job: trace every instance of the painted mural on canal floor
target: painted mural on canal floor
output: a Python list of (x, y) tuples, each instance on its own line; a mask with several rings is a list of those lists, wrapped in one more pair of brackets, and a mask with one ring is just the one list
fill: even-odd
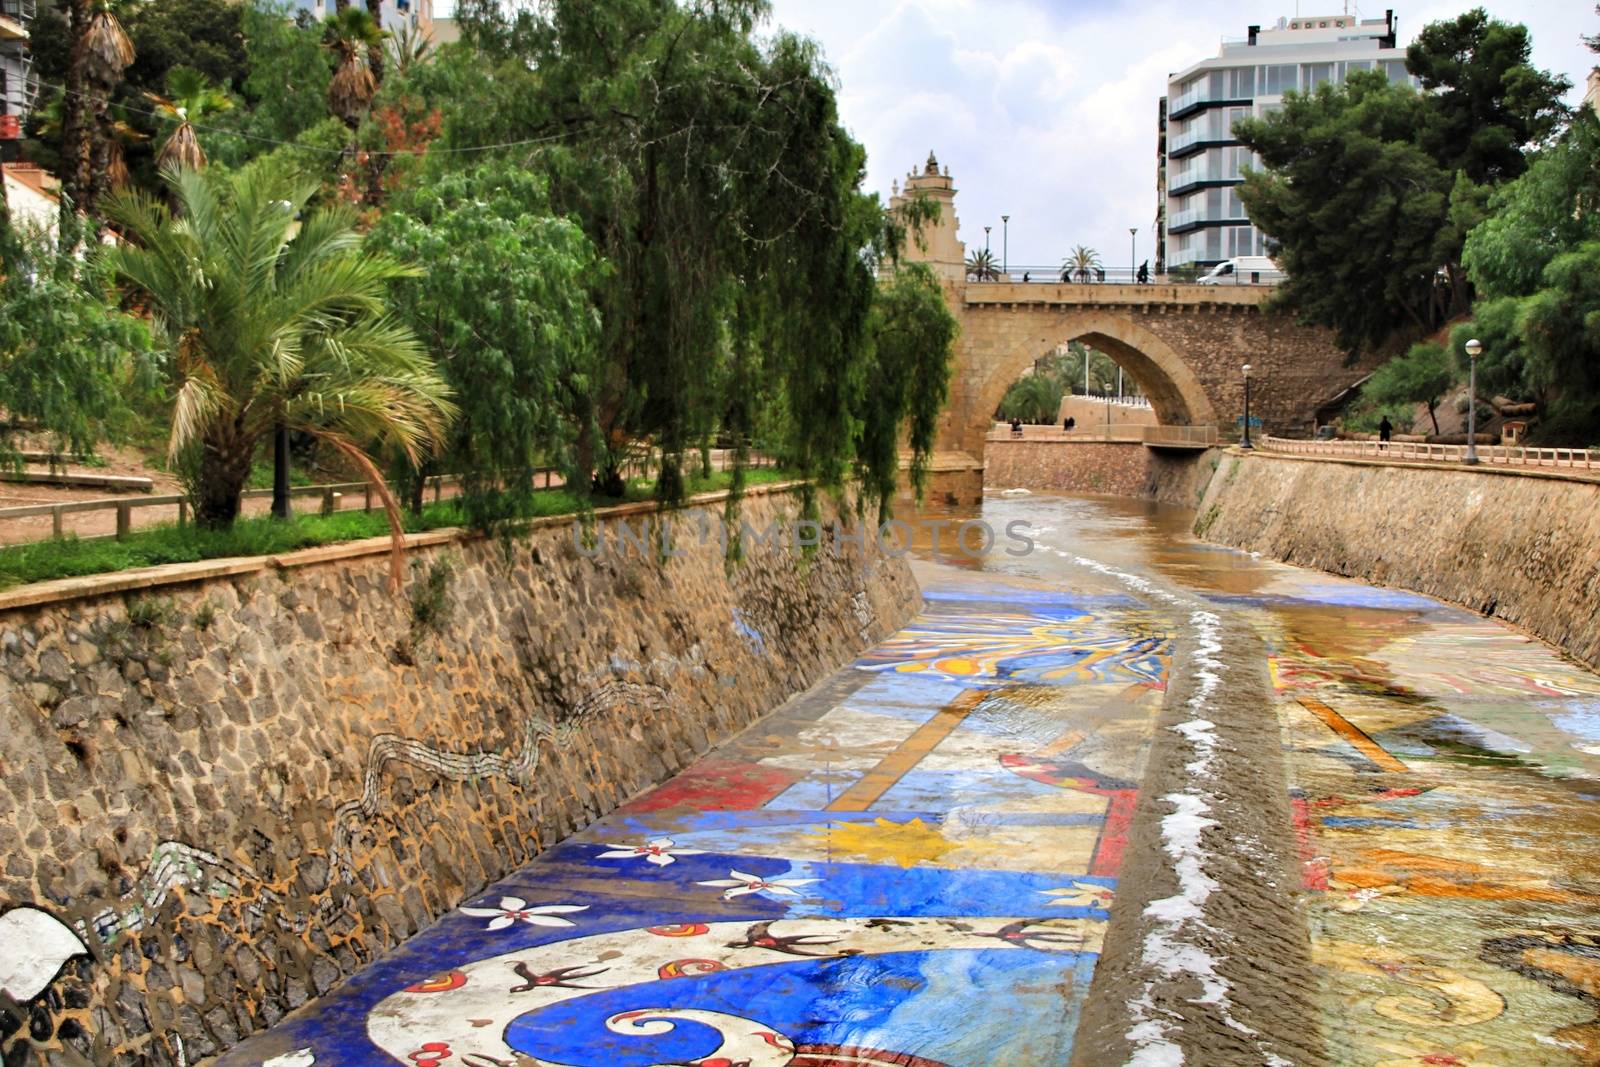
[[(560, 1065), (950, 1065), (1064, 1063), (1097, 959), (1168, 662), (1170, 637), (1139, 603), (1112, 593), (1071, 595), (1019, 581), (951, 576), (910, 626), (840, 674), (684, 772), (480, 895), (312, 1008), (221, 1058), (222, 1065), (413, 1064), (422, 1067)], [(1005, 1003), (1005, 1012), (973, 1010), (984, 1003)]]
[(1600, 858), (1592, 847), (1600, 789), (1600, 679), (1498, 623), (1423, 598), (1272, 566), (1270, 583), (1250, 599), (1267, 608), (1261, 622), (1284, 731), (1328, 1048), (1336, 1062), (1394, 1067), (1419, 1065), (1600, 1064)]

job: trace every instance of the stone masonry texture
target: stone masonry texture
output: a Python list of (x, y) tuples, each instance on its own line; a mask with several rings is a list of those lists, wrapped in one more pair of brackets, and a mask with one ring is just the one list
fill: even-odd
[(984, 482), (990, 489), (1025, 488), (1032, 490), (1103, 494), (1144, 498), (1191, 507), (1197, 503), (1196, 481), (1211, 470), (1216, 450), (1200, 452), (1151, 450), (1138, 442), (1051, 440), (1022, 440), (992, 440), (987, 443)]
[[(601, 520), (605, 552), (590, 558), (564, 523), (512, 537), (465, 540), (409, 552), (405, 593), (391, 594), (383, 554), (8, 611), (0, 616), (0, 914), (37, 908), (77, 932), (85, 946), (40, 993), (20, 1005), (0, 988), (0, 1043), (6, 1064), (166, 1064), (201, 1061), (324, 992), (482, 887), (686, 764), (900, 626), (921, 600), (906, 563), (827, 543), (810, 558), (779, 544), (746, 542), (743, 561), (730, 565), (717, 539), (678, 538), (679, 558), (616, 548), (616, 520)], [(753, 529), (798, 514), (798, 496), (752, 492), (741, 512)], [(675, 513), (676, 529), (716, 525), (724, 505), (714, 502)], [(0, 945), (13, 972), (21, 946)]]
[(1201, 501), (1195, 529), (1199, 537), (1299, 565), (1437, 597), (1515, 624), (1593, 668), (1600, 662), (1600, 483), (1480, 470), (1290, 459), (1260, 454), (1224, 456)]
[(949, 404), (940, 426), (939, 448), (982, 456), (996, 408), (1006, 389), (1038, 360), (1066, 341), (1079, 340), (1112, 356), (1141, 387), (1163, 425), (1218, 425), (1226, 435), (1237, 432), (1244, 405), (1242, 364), (1252, 364), (1252, 414), (1266, 432), (1286, 437), (1308, 434), (1316, 410), (1372, 371), (1369, 362), (1350, 363), (1326, 329), (1298, 324), (1293, 317), (1261, 308), (1269, 293), (1262, 287), (1038, 285), (970, 284), (947, 288), (947, 299), (961, 323)]

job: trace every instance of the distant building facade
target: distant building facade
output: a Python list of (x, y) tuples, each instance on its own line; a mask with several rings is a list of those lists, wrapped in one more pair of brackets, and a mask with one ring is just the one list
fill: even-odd
[(16, 160), (22, 122), (31, 107), (37, 88), (30, 55), (30, 30), (36, 11), (36, 0), (0, 0), (0, 160)]
[(1285, 91), (1308, 91), (1325, 82), (1342, 83), (1352, 70), (1380, 70), (1392, 81), (1416, 82), (1405, 69), (1405, 51), (1397, 46), (1395, 16), (1391, 10), (1381, 19), (1363, 19), (1351, 14), (1285, 18), (1265, 30), (1251, 25), (1245, 38), (1224, 39), (1218, 54), (1171, 75), (1159, 112), (1157, 242), (1157, 265), (1169, 271), (1190, 266), (1203, 268), (1236, 256), (1272, 254), (1266, 237), (1248, 219), (1238, 194), (1244, 167), (1259, 164), (1231, 133), (1239, 118), (1258, 117), (1280, 109)]
[(1600, 115), (1600, 66), (1591, 70), (1587, 80), (1587, 89), (1584, 99), (1584, 105), (1593, 109), (1596, 113)]
[[(433, 0), (383, 0), (381, 7), (381, 24), (384, 29), (394, 31), (409, 27), (431, 37), (433, 29)], [(318, 19), (326, 18), (336, 10), (335, 0), (293, 0), (292, 7), (306, 11)], [(365, 8), (365, 0), (349, 0), (352, 5)]]

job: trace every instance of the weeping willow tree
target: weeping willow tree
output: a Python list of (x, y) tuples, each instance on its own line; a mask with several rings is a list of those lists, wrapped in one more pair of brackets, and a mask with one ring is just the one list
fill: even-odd
[[(865, 152), (840, 126), (831, 76), (812, 42), (761, 26), (769, 11), (765, 0), (556, 0), (512, 14), (495, 0), (465, 0), (457, 6), (468, 50), (428, 66), (446, 114), (440, 149), (506, 141), (538, 141), (512, 151), (518, 161), (547, 175), (551, 211), (577, 220), (605, 264), (588, 281), (602, 324), (594, 388), (568, 415), (600, 432), (580, 438), (573, 475), (608, 492), (620, 491), (622, 458), (646, 445), (662, 457), (656, 495), (667, 504), (683, 498), (685, 467), (716, 442), (733, 449), (736, 496), (745, 460), (755, 447), (777, 456), (819, 486), (839, 486), (856, 471), (877, 494), (897, 480), (899, 435), (908, 431), (915, 473), (931, 451), (933, 420), (944, 397), (951, 321), (937, 353), (905, 356), (874, 318), (878, 269), (897, 249), (902, 224), (862, 191)], [(905, 380), (905, 369), (939, 365), (922, 389)], [(917, 274), (889, 283), (886, 295), (904, 297)], [(925, 296), (914, 306), (949, 314)]]

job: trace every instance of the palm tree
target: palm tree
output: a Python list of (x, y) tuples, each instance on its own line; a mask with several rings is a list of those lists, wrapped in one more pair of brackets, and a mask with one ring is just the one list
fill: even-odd
[[(134, 126), (126, 109), (119, 104), (111, 104), (108, 110), (111, 135), (108, 154), (108, 181), (112, 189), (122, 188), (132, 180), (130, 171), (126, 163), (126, 150), (148, 139), (148, 136)], [(65, 127), (68, 110), (66, 94), (57, 94), (47, 102), (38, 105), (33, 112), (37, 137), (47, 142), (54, 141), (62, 144), (63, 152), (67, 151)], [(64, 161), (63, 169), (70, 169), (70, 163)]]
[(387, 283), (412, 272), (391, 258), (362, 252), (351, 209), (338, 205), (308, 213), (296, 232), (296, 217), (319, 188), (316, 180), (261, 164), (228, 175), (169, 167), (161, 173), (177, 206), (141, 191), (116, 194), (108, 204), (110, 217), (122, 226), (130, 242), (105, 252), (119, 281), (150, 313), (168, 348), (175, 393), (169, 454), (187, 473), (198, 526), (224, 529), (233, 523), (258, 444), (280, 425), (325, 443), (350, 460), (374, 485), (389, 514), (399, 553), (399, 506), (365, 448), (394, 448), (416, 464), (436, 448), (454, 411), (446, 386), (410, 329), (388, 314)]
[(331, 48), (338, 54), (339, 60), (328, 90), (330, 111), (354, 131), (379, 87), (372, 64), (381, 51), (383, 35), (377, 23), (367, 11), (353, 6), (339, 11), (329, 23), (328, 34)]
[(1103, 266), (1097, 251), (1082, 245), (1076, 245), (1062, 265), (1062, 282), (1088, 282), (1094, 279)]
[(966, 268), (968, 279), (978, 281), (994, 281), (1000, 279), (1000, 271), (992, 254), (987, 248), (975, 252), (967, 257)]
[(168, 98), (147, 92), (146, 96), (155, 106), (159, 115), (168, 122), (176, 124), (163, 142), (156, 155), (157, 166), (164, 169), (171, 164), (197, 170), (204, 169), (206, 158), (197, 138), (194, 123), (206, 115), (231, 109), (233, 102), (227, 94), (216, 87), (200, 72), (188, 67), (174, 67), (167, 75)]
[(126, 109), (113, 103), (109, 111), (110, 116), (107, 176), (110, 188), (114, 190), (124, 188), (132, 182), (132, 177), (126, 162), (126, 150), (147, 140), (149, 136), (134, 126)]
[(414, 67), (430, 61), (433, 57), (433, 45), (430, 39), (412, 24), (403, 24), (400, 28), (387, 34), (387, 53), (396, 74), (404, 75)]
[(83, 29), (81, 48), (81, 59), (89, 93), (88, 107), (92, 118), (87, 183), (82, 209), (91, 215), (101, 196), (112, 184), (112, 158), (115, 135), (109, 113), (109, 99), (127, 67), (135, 60), (135, 50), (116, 13), (117, 0), (97, 0)]

